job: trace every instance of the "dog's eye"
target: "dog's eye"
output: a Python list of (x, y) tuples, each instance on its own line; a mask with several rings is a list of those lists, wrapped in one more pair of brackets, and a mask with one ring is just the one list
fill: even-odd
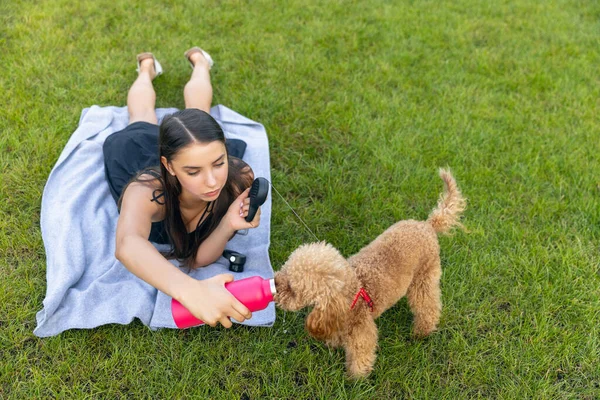
[(288, 283), (290, 282), (287, 282), (287, 286), (286, 290), (289, 295), (294, 296), (294, 292), (290, 284)]

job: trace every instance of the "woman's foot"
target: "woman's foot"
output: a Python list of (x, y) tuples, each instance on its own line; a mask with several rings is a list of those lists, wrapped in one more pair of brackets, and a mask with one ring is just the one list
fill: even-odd
[(162, 74), (162, 68), (160, 64), (153, 55), (152, 53), (142, 53), (137, 55), (137, 71), (140, 75), (143, 74), (148, 74), (151, 80)]
[(184, 55), (188, 60), (193, 68), (201, 67), (202, 68), (206, 68), (209, 70), (211, 69), (214, 63), (210, 55), (206, 52), (198, 47), (193, 47), (184, 53)]

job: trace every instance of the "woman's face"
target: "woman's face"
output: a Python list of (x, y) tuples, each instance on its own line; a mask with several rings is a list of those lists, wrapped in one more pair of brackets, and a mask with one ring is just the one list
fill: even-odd
[(194, 198), (206, 201), (213, 201), (217, 199), (226, 183), (228, 175), (228, 163), (225, 145), (220, 141), (214, 141), (209, 143), (193, 143), (181, 149), (170, 162), (167, 162), (165, 157), (161, 157), (161, 161), (168, 171), (168, 172), (177, 177), (182, 187), (182, 192), (186, 192)]

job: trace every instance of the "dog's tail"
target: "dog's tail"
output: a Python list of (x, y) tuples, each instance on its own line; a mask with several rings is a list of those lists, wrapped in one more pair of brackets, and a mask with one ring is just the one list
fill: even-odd
[(437, 207), (432, 211), (427, 220), (432, 226), (437, 233), (447, 233), (455, 226), (466, 229), (459, 221), (462, 213), (466, 207), (466, 201), (459, 189), (454, 178), (449, 170), (441, 168), (438, 173), (444, 182), (444, 191), (440, 196)]

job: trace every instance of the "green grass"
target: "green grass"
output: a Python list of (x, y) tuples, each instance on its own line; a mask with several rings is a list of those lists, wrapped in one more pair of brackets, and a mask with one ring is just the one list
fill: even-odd
[[(600, 399), (600, 258), (599, 253), (600, 221), (600, 79), (600, 7), (597, 2), (524, 0), (485, 2), (470, 0), (369, 2), (161, 1), (1, 1), (0, 6), (0, 170), (0, 274), (0, 398), (256, 398), (324, 399), (347, 398), (477, 398)], [(450, 166), (470, 204), (463, 220), (471, 232), (441, 238), (444, 309), (439, 331), (423, 342), (410, 339), (411, 316), (404, 300), (379, 318), (380, 346), (374, 372), (368, 380), (353, 382), (344, 379), (343, 354), (309, 338), (302, 328), (306, 313), (278, 313), (273, 329), (236, 328), (150, 331), (138, 322), (69, 332), (43, 340), (31, 334), (45, 294), (45, 255), (39, 227), (40, 199), (46, 178), (77, 123), (81, 110), (91, 105), (125, 105), (127, 89), (135, 77), (135, 53), (152, 50), (164, 65), (165, 75), (156, 80), (157, 107), (183, 107), (182, 88), (191, 72), (181, 53), (193, 44), (205, 47), (217, 62), (213, 70), (214, 100), (266, 125), (269, 136), (274, 184), (317, 234), (350, 256), (397, 219), (426, 218), (443, 186), (435, 171), (441, 166)], [(298, 245), (313, 240), (280, 199), (274, 198), (271, 256), (276, 269)]]

